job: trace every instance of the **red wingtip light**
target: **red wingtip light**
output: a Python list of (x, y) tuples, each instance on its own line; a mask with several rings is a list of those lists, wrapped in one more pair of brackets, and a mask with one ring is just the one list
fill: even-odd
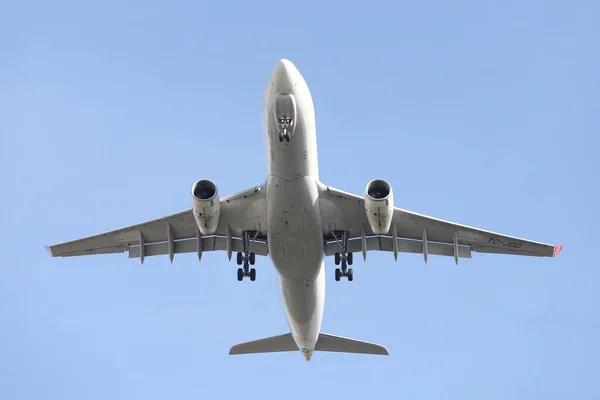
[(557, 246), (555, 246), (554, 249), (553, 257), (555, 257), (560, 253), (563, 248), (563, 246), (561, 245)]

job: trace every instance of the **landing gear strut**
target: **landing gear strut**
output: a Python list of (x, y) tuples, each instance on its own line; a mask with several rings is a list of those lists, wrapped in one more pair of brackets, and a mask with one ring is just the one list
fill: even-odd
[(290, 131), (294, 122), (292, 118), (285, 114), (278, 118), (278, 123), (281, 130), (279, 133), (279, 141), (282, 142), (285, 140), (289, 143), (291, 139), (291, 133)]
[(336, 267), (335, 274), (335, 280), (340, 281), (341, 277), (347, 277), (348, 281), (353, 281), (353, 269), (347, 266), (353, 264), (353, 253), (347, 251), (347, 231), (342, 232), (340, 239), (336, 236), (335, 232), (331, 231), (332, 234), (335, 239), (340, 247), (341, 251), (335, 253), (334, 257), (335, 265), (341, 265), (341, 269)]
[(289, 143), (291, 139), (290, 136), (291, 135), (287, 132), (280, 132), (279, 135), (279, 141), (282, 142), (285, 140), (285, 141)]
[[(256, 277), (256, 269), (248, 267), (255, 264), (255, 253), (249, 251), (249, 244), (250, 240), (248, 231), (243, 231), (242, 236), (244, 251), (239, 253), (238, 251), (236, 260), (238, 265), (244, 264), (242, 268), (238, 268), (237, 273), (237, 277), (238, 281), (242, 281), (245, 277), (249, 277), (251, 281), (255, 281)], [(253, 238), (255, 239), (258, 234), (258, 230)]]

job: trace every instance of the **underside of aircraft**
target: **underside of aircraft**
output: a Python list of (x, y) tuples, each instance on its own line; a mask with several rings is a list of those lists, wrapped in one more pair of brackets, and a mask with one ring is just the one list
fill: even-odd
[(314, 108), (308, 86), (294, 65), (283, 58), (277, 64), (268, 81), (262, 111), (269, 169), (266, 181), (236, 194), (221, 198), (216, 183), (208, 179), (200, 179), (191, 187), (191, 208), (175, 214), (108, 232), (47, 247), (53, 257), (64, 257), (128, 252), (129, 258), (138, 258), (142, 264), (146, 257), (168, 255), (172, 263), (176, 254), (195, 253), (200, 261), (205, 252), (224, 251), (230, 261), (235, 253), (237, 279), (254, 281), (258, 275), (255, 266), (257, 256), (270, 257), (278, 273), (281, 296), (290, 326), (290, 333), (233, 346), (229, 354), (244, 354), (301, 350), (306, 359), (310, 361), (313, 351), (325, 351), (370, 354), (389, 354), (383, 346), (320, 332), (325, 290), (324, 258), (332, 257), (336, 266), (334, 279), (354, 281), (353, 260), (356, 253), (366, 259), (369, 251), (390, 252), (396, 260), (400, 253), (421, 253), (426, 264), (430, 256), (452, 257), (457, 265), (460, 259), (471, 258), (473, 253), (487, 253), (541, 257), (554, 257), (561, 251), (561, 247), (509, 236), (424, 215), (396, 207), (391, 183), (381, 177), (368, 182), (363, 195), (352, 194), (322, 183), (318, 176)]

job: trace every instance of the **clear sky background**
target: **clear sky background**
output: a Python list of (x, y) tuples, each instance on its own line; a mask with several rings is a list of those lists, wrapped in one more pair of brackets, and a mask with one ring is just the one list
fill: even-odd
[[(599, 163), (598, 158), (600, 54), (597, 1), (520, 1), (322, 2), (238, 1), (70, 1), (4, 2), (0, 7), (0, 151), (2, 180), (0, 262), (0, 399), (267, 399), (343, 398), (426, 399), (600, 399), (600, 271), (597, 248)], [(478, 254), (456, 266), (452, 258), (432, 257), (426, 267), (420, 255), (370, 254), (366, 263), (357, 256), (354, 282), (335, 282), (333, 260), (327, 259), (327, 294), (323, 331), (384, 344), (391, 357), (317, 353), (308, 364), (299, 353), (230, 357), (227, 350), (235, 344), (288, 331), (277, 291), (274, 269), (268, 259), (257, 260), (257, 282), (237, 282), (235, 262), (228, 262), (225, 253), (206, 254), (200, 264), (193, 254), (147, 259), (144, 266), (124, 255), (52, 259), (43, 247), (141, 222), (191, 208), (191, 183), (203, 177), (215, 180), (224, 196), (264, 182), (266, 166), (260, 116), (261, 97), (269, 74), (280, 57), (292, 60), (306, 79), (315, 101), (321, 178), (326, 184), (362, 195), (369, 179), (382, 176), (393, 184), (397, 206), (433, 216), (565, 247), (555, 260)]]

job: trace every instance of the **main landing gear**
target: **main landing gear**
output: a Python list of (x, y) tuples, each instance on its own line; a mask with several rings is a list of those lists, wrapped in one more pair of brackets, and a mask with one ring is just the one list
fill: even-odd
[(242, 281), (245, 277), (249, 277), (251, 281), (255, 281), (256, 277), (256, 269), (248, 267), (255, 264), (255, 252), (248, 252), (249, 248), (249, 233), (245, 231), (242, 234), (244, 250), (243, 252), (238, 252), (236, 260), (238, 265), (244, 264), (242, 268), (238, 268), (237, 273), (237, 277), (238, 281)]
[(332, 234), (335, 239), (340, 247), (341, 251), (334, 254), (335, 265), (341, 265), (341, 269), (336, 267), (335, 274), (335, 280), (340, 281), (341, 277), (347, 277), (348, 281), (353, 281), (353, 269), (347, 266), (353, 264), (353, 253), (347, 251), (347, 232), (343, 231), (341, 235), (341, 241), (336, 235), (334, 231)]

